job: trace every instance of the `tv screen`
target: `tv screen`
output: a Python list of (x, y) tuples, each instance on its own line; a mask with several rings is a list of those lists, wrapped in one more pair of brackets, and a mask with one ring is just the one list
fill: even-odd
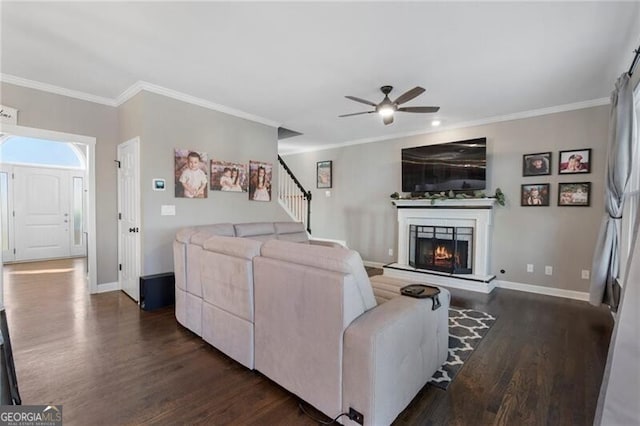
[(415, 193), (419, 192), (464, 191), (472, 191), (486, 189), (486, 137), (476, 139), (402, 149), (402, 191)]

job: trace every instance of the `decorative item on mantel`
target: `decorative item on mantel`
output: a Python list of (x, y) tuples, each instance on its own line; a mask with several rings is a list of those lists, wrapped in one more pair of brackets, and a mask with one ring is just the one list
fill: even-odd
[(403, 198), (398, 192), (394, 192), (389, 197), (395, 200), (404, 199), (412, 200), (423, 199), (427, 199), (431, 200), (431, 204), (435, 204), (437, 200), (460, 199), (472, 199), (495, 198), (497, 203), (502, 206), (505, 206), (505, 196), (500, 188), (496, 188), (495, 195), (488, 197), (487, 196), (484, 191), (475, 191), (472, 195), (463, 193), (454, 193), (454, 191), (434, 193), (425, 192), (423, 196), (415, 196)]

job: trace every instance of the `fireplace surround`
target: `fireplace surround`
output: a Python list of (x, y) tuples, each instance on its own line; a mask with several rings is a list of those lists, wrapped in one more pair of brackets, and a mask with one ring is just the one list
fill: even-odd
[[(391, 277), (414, 280), (418, 282), (427, 283), (488, 293), (495, 287), (495, 275), (490, 272), (491, 237), (495, 199), (485, 198), (483, 199), (460, 199), (438, 200), (434, 203), (430, 200), (395, 200), (398, 222), (398, 257), (397, 262), (384, 266), (384, 274)], [(419, 247), (418, 241), (411, 243), (412, 228), (431, 242), (422, 242), (423, 247)], [(425, 259), (431, 256), (430, 263)], [(438, 251), (438, 242), (441, 247)]]

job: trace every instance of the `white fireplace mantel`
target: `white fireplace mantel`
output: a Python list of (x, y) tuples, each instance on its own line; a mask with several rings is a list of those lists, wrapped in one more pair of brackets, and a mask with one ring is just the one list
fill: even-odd
[(417, 208), (421, 207), (426, 208), (441, 208), (445, 207), (462, 208), (493, 208), (493, 207), (497, 201), (495, 198), (465, 198), (457, 199), (454, 198), (450, 199), (437, 199), (433, 200), (429, 199), (403, 199), (393, 200), (392, 203), (399, 208)]
[[(400, 278), (418, 279), (435, 284), (489, 293), (493, 288), (492, 280), (496, 277), (490, 271), (490, 246), (493, 221), (493, 207), (496, 202), (496, 198), (480, 198), (476, 199), (448, 199), (442, 200), (418, 199), (394, 200), (393, 204), (397, 207), (398, 227), (398, 262), (385, 267), (385, 275), (394, 276)], [(456, 275), (452, 274), (446, 274), (430, 271), (417, 270), (409, 265), (409, 233), (410, 225), (430, 226), (474, 227), (473, 262), (473, 274)]]

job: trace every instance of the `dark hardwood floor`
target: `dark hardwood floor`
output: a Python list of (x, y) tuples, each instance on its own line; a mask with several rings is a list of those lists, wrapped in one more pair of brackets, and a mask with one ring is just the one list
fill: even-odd
[[(79, 259), (4, 266), (5, 299), (21, 394), (24, 404), (63, 404), (64, 423), (70, 425), (105, 424), (189, 424), (312, 425), (316, 423), (299, 412), (297, 398), (258, 373), (250, 371), (228, 358), (176, 323), (171, 308), (146, 313), (120, 291), (89, 296), (85, 289), (83, 260)], [(489, 295), (454, 290), (452, 305), (486, 311), (497, 316), (497, 321), (446, 392), (426, 385), (394, 424), (403, 425), (591, 425), (593, 418), (613, 321), (606, 310), (593, 308), (588, 303), (500, 289)]]

